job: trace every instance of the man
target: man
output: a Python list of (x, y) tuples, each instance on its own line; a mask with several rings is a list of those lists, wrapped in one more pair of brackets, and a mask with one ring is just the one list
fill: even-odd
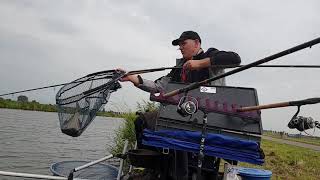
[[(224, 73), (224, 69), (218, 66), (221, 65), (239, 65), (241, 61), (239, 55), (233, 52), (220, 51), (214, 48), (209, 48), (205, 53), (201, 47), (201, 39), (197, 32), (191, 31), (184, 31), (179, 38), (172, 41), (172, 46), (179, 46), (179, 49), (182, 55), (182, 59), (177, 59), (176, 65), (179, 67), (184, 67), (181, 69), (176, 69), (172, 70), (169, 74), (165, 76), (160, 78), (154, 82), (143, 78), (139, 75), (132, 75), (124, 77), (121, 81), (128, 81), (132, 82), (135, 86), (145, 91), (155, 93), (161, 91), (169, 81), (176, 82), (184, 82), (189, 83), (201, 81), (210, 77), (216, 76), (220, 74)], [(225, 80), (226, 79), (222, 78), (211, 83), (211, 85), (226, 85)]]
[[(139, 75), (130, 75), (121, 79), (121, 81), (130, 81), (137, 87), (147, 92), (156, 93), (163, 90), (168, 82), (182, 82), (189, 83), (201, 81), (220, 74), (224, 73), (224, 69), (218, 66), (221, 65), (239, 65), (241, 61), (239, 55), (233, 52), (220, 51), (214, 48), (209, 48), (205, 53), (201, 46), (201, 39), (197, 32), (191, 31), (186, 31), (181, 34), (179, 38), (172, 41), (172, 46), (179, 46), (179, 49), (182, 55), (182, 59), (177, 59), (176, 66), (183, 68), (181, 69), (174, 69), (167, 75), (160, 78), (154, 82), (143, 78)], [(141, 143), (142, 136), (142, 132), (144, 128), (154, 129), (156, 116), (145, 113), (145, 115), (140, 115), (135, 123), (136, 127), (136, 135), (139, 148), (143, 147)], [(187, 153), (179, 151), (175, 153), (176, 158), (175, 159), (179, 164), (173, 168), (175, 168), (176, 179), (187, 179), (188, 175), (188, 160)], [(211, 83), (211, 85), (225, 85), (225, 79), (222, 78)]]

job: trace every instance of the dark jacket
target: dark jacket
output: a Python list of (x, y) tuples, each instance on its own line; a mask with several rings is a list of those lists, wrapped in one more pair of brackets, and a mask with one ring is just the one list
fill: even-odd
[[(214, 48), (210, 48), (205, 52), (201, 51), (201, 52), (192, 58), (195, 60), (200, 60), (209, 57), (211, 62), (211, 67), (204, 69), (198, 70), (194, 70), (188, 73), (187, 81), (191, 83), (194, 82), (198, 82), (220, 74), (224, 74), (224, 68), (218, 67), (214, 67), (214, 65), (240, 65), (241, 60), (238, 54), (233, 52), (220, 51)], [(149, 80), (140, 78), (140, 83), (137, 87), (145, 91), (154, 93), (159, 92), (164, 89), (168, 82), (181, 82), (181, 75), (182, 69), (173, 69), (169, 74), (158, 79), (154, 82)], [(210, 83), (210, 85), (224, 86), (226, 85), (224, 77)], [(176, 67), (182, 67), (185, 62), (185, 59), (177, 59)]]
[[(214, 48), (209, 48), (206, 52), (202, 51), (200, 53), (193, 57), (193, 60), (200, 60), (206, 58), (210, 58), (211, 64), (212, 66), (217, 65), (238, 65), (241, 63), (241, 59), (239, 55), (236, 53), (232, 52), (220, 51)], [(188, 82), (192, 83), (193, 82), (198, 82), (209, 78), (210, 77), (209, 72), (209, 68), (205, 69), (197, 70), (195, 70), (188, 72), (187, 77)], [(181, 77), (182, 69), (174, 69), (166, 76), (171, 77), (171, 81), (177, 82), (181, 82)], [(181, 66), (185, 63), (185, 59), (179, 59), (177, 60), (182, 62), (176, 66)], [(220, 68), (218, 69), (222, 69), (224, 68)]]

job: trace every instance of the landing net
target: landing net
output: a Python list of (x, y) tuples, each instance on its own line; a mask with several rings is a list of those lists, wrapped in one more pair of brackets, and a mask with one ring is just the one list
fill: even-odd
[(66, 134), (75, 137), (80, 136), (83, 132), (93, 120), (96, 116), (97, 112), (99, 112), (104, 106), (107, 103), (111, 93), (122, 87), (118, 81), (125, 73), (113, 70), (109, 71), (104, 71), (87, 75), (87, 76), (80, 78), (62, 87), (59, 91), (56, 96), (56, 103), (57, 105), (61, 131)]

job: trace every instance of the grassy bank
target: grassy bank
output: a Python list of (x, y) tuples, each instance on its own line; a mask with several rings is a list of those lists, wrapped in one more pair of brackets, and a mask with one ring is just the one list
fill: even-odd
[(271, 170), (273, 174), (272, 179), (297, 179), (301, 180), (312, 179), (320, 179), (320, 152), (318, 152), (304, 148), (294, 146), (290, 145), (282, 144), (271, 141), (266, 140), (262, 140), (262, 148), (265, 154), (265, 164), (262, 166), (255, 166), (245, 163), (240, 163), (240, 166), (260, 168), (264, 169)]
[(135, 133), (135, 129), (134, 122), (136, 118), (137, 117), (135, 113), (125, 113), (127, 114), (122, 114), (120, 117), (124, 119), (124, 124), (120, 126), (120, 128), (116, 131), (116, 135), (114, 141), (114, 146), (111, 147), (111, 153), (114, 154), (122, 153), (122, 150), (124, 145), (124, 141), (126, 138), (129, 142), (129, 149), (133, 149), (135, 141), (136, 141)]
[[(126, 138), (129, 142), (129, 149), (134, 147), (135, 141), (136, 141), (135, 130), (134, 122), (137, 117), (136, 113), (132, 112), (128, 112), (130, 113), (126, 113), (118, 115), (117, 117), (123, 118), (125, 120), (123, 125), (116, 131), (116, 137), (114, 140), (114, 145), (115, 146), (111, 147), (111, 152), (114, 154), (121, 153), (124, 145), (124, 141)], [(152, 102), (143, 100), (142, 102), (137, 102), (137, 112), (143, 113), (151, 111), (155, 111), (158, 110), (159, 106), (156, 102)]]

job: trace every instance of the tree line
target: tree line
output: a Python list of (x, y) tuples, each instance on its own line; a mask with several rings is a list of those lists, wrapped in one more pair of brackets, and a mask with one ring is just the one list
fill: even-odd
[[(0, 108), (14, 109), (18, 109), (34, 111), (54, 112), (57, 112), (57, 107), (56, 105), (48, 104), (42, 104), (34, 100), (30, 102), (29, 102), (27, 97), (25, 96), (19, 96), (17, 99), (17, 101), (9, 99), (4, 99), (0, 97)], [(121, 117), (123, 113), (110, 111), (105, 111), (103, 108), (103, 110), (97, 113), (97, 116), (116, 117)]]
[(6, 99), (0, 98), (0, 108), (14, 109), (18, 109), (36, 111), (54, 112), (58, 111), (56, 105), (48, 104), (41, 104), (38, 102), (34, 100), (30, 102), (26, 101), (15, 101), (10, 99)]

